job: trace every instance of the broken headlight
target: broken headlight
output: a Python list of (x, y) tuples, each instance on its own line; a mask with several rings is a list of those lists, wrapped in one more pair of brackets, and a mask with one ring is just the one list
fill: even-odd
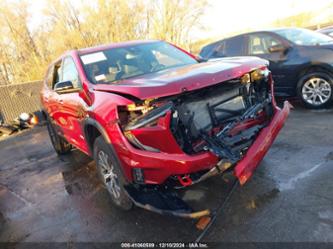
[(142, 150), (144, 150), (154, 152), (160, 152), (159, 150), (150, 146), (145, 145), (140, 142), (131, 131), (125, 131), (124, 135), (125, 135), (128, 140), (136, 147)]
[(136, 118), (129, 123), (124, 129), (126, 131), (128, 131), (140, 128), (148, 125), (152, 123), (157, 122), (158, 118), (159, 118), (165, 115), (168, 111), (172, 109), (173, 105), (173, 103), (172, 102), (168, 102), (167, 104), (157, 107), (154, 109)]
[(255, 70), (250, 73), (251, 82), (253, 82), (268, 78), (270, 71), (266, 68), (262, 69), (259, 69)]
[(269, 75), (270, 71), (266, 68), (262, 69), (257, 69), (251, 72), (252, 73), (247, 73), (243, 75), (240, 79), (241, 83), (243, 84), (247, 84), (252, 82), (256, 82), (261, 80), (263, 79), (267, 79)]
[(145, 138), (141, 137), (150, 132), (148, 131), (140, 130), (140, 128), (145, 128), (157, 126), (159, 120), (167, 114), (173, 107), (173, 103), (171, 102), (155, 104), (154, 106), (149, 103), (147, 105), (146, 101), (143, 105), (138, 105), (132, 104), (127, 106), (126, 110), (122, 109), (119, 110), (119, 114), (120, 120), (124, 134), (128, 141), (137, 148), (143, 150), (154, 152), (160, 152), (160, 150), (148, 145), (151, 144), (151, 139), (148, 139), (148, 143)]

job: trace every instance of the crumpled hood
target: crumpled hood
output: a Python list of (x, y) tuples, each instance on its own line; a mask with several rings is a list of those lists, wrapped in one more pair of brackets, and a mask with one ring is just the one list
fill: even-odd
[(92, 88), (96, 91), (103, 91), (129, 95), (131, 95), (142, 100), (147, 99), (175, 95), (185, 91), (190, 91), (213, 85), (225, 81), (239, 77), (248, 72), (268, 65), (268, 61), (255, 57), (231, 57), (217, 60), (168, 69), (157, 72), (122, 80), (108, 84), (97, 84)]

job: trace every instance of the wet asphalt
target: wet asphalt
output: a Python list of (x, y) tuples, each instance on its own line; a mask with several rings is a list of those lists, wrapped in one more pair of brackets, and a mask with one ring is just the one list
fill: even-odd
[[(45, 127), (38, 127), (0, 142), (0, 242), (80, 242), (193, 241), (202, 233), (196, 227), (196, 221), (159, 215), (137, 208), (125, 213), (113, 207), (107, 192), (98, 181), (94, 162), (83, 154), (76, 150), (69, 155), (58, 157), (53, 150)], [(218, 210), (216, 220), (201, 241), (248, 242), (304, 242), (308, 241), (323, 242), (333, 242), (333, 109), (313, 111), (297, 106), (292, 112), (282, 131), (250, 181), (243, 187), (237, 186), (229, 200), (222, 210)], [(212, 178), (181, 193), (182, 197), (198, 210), (207, 207), (214, 210), (228, 194), (234, 181), (231, 175)]]

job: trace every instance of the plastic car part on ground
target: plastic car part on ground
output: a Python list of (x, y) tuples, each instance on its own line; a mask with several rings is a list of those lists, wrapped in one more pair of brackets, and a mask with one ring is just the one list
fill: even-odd
[(126, 186), (127, 193), (135, 205), (141, 208), (161, 214), (166, 215), (170, 215), (179, 217), (184, 218), (191, 218), (196, 219), (201, 217), (210, 215), (210, 210), (206, 209), (199, 211), (195, 211), (174, 192), (152, 189), (147, 188), (143, 190), (138, 189), (133, 186)]
[(30, 113), (21, 113), (18, 117), (9, 124), (6, 124), (0, 125), (0, 136), (8, 136), (13, 134), (21, 130), (31, 128), (39, 123), (39, 119), (38, 119), (37, 115)]

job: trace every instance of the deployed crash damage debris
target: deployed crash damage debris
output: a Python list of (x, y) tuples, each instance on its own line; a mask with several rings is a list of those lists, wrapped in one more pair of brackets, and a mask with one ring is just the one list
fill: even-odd
[[(232, 164), (236, 163), (246, 151), (258, 132), (266, 125), (272, 114), (271, 100), (268, 91), (268, 70), (263, 71), (256, 71), (252, 74), (259, 73), (263, 75), (252, 83), (247, 81), (243, 82), (247, 77), (242, 78), (225, 82), (219, 86), (199, 91), (178, 99), (178, 105), (176, 104), (175, 111), (172, 116), (172, 124), (171, 128), (178, 142), (184, 151), (190, 154), (199, 152), (203, 150), (209, 150), (221, 159), (228, 161)], [(258, 122), (249, 124), (253, 119)]]
[(210, 210), (207, 209), (199, 211), (196, 211), (180, 198), (176, 192), (172, 192), (165, 188), (152, 187), (148, 187), (142, 188), (138, 186), (126, 186), (127, 193), (135, 205), (137, 206), (160, 214), (177, 216), (183, 218), (198, 218), (210, 215)]
[[(131, 132), (142, 127), (156, 126), (161, 117), (169, 119), (170, 129), (180, 148), (189, 155), (200, 153), (204, 151), (209, 151), (218, 157), (219, 161), (212, 169), (191, 174), (174, 176), (170, 177), (164, 187), (180, 188), (188, 186), (231, 169), (242, 159), (262, 128), (266, 127), (274, 114), (269, 79), (270, 73), (268, 69), (258, 69), (242, 77), (224, 82), (218, 85), (190, 92), (185, 92), (179, 95), (160, 99), (146, 101), (141, 105), (129, 106), (127, 114), (122, 113), (122, 127), (129, 141), (137, 148), (152, 151), (159, 152), (159, 149), (141, 143)], [(180, 200), (175, 193), (168, 193), (162, 188), (133, 187), (127, 187), (128, 192), (136, 204), (161, 213), (178, 214), (183, 217), (196, 217), (209, 214), (208, 209), (191, 216), (193, 210)]]
[(160, 151), (159, 149), (142, 144), (131, 131), (144, 127), (151, 127), (156, 126), (160, 116), (170, 120), (170, 128), (175, 139), (183, 151), (190, 155), (199, 153), (203, 151), (210, 151), (229, 165), (233, 165), (242, 158), (260, 130), (268, 124), (273, 114), (272, 100), (268, 83), (269, 77), (269, 72), (266, 68), (265, 70), (255, 70), (251, 74), (247, 74), (240, 78), (228, 81), (218, 85), (190, 92), (186, 92), (180, 95), (155, 100), (145, 101), (143, 105), (134, 106), (129, 106), (127, 110), (127, 114), (123, 114), (121, 122), (126, 136), (133, 145), (139, 148), (151, 151)]

